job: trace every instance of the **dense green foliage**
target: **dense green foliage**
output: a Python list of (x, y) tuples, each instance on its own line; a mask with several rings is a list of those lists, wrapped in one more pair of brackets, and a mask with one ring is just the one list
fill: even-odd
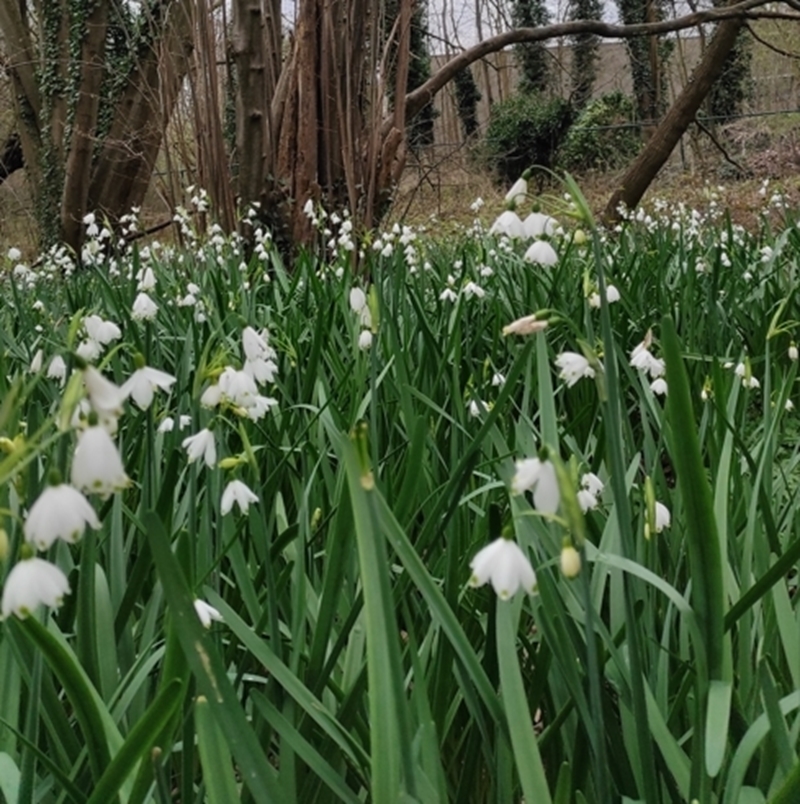
[[(83, 270), (72, 273), (65, 255), (48, 255), (34, 270), (9, 261), (0, 320), (1, 570), (5, 594), (18, 567), (29, 515), (53, 468), (70, 478), (84, 385), (79, 372), (62, 384), (48, 376), (54, 355), (76, 368), (93, 331), (86, 317), (95, 314), (120, 326), (95, 361), (105, 377), (122, 384), (140, 356), (176, 379), (145, 411), (128, 401), (114, 437), (131, 484), (105, 499), (89, 495), (101, 524), (74, 544), (60, 540), (41, 555), (67, 573), (71, 590), (60, 607), (0, 623), (0, 790), (7, 801), (88, 804), (372, 801), (477, 802), (754, 802), (798, 800), (800, 731), (800, 530), (798, 425), (788, 403), (798, 399), (796, 352), (800, 229), (791, 213), (751, 234), (716, 215), (660, 205), (612, 235), (593, 231), (574, 187), (572, 207), (546, 206), (566, 227), (552, 239), (560, 261), (549, 270), (524, 263), (523, 248), (473, 230), (444, 241), (400, 228), (356, 242), (348, 220), (313, 212), (323, 239), (339, 245), (301, 255), (289, 272), (263, 232), (247, 262), (235, 237), (195, 238), (190, 216), (180, 213), (187, 248), (138, 247), (111, 258), (88, 249)], [(243, 416), (249, 400), (211, 402), (209, 388), (243, 364), (244, 327), (265, 328), (278, 372), (267, 387), (276, 404), (262, 417)], [(502, 534), (512, 537), (538, 573), (538, 593), (500, 601), (490, 587), (467, 589), (471, 557)], [(554, 461), (561, 501), (554, 517), (533, 509), (529, 495), (512, 493), (516, 460), (538, 456)], [(245, 513), (223, 511), (224, 492), (233, 479), (245, 482), (257, 498)], [(216, 456), (189, 463), (183, 441), (210, 427)], [(548, 326), (534, 335), (503, 335), (505, 325), (536, 310)], [(554, 361), (573, 351), (595, 375), (567, 382)], [(606, 485), (583, 512), (576, 493), (590, 470)], [(204, 630), (192, 604), (195, 596), (208, 600), (225, 619)], [(582, 559), (578, 577), (566, 578), (559, 566), (565, 544)], [(594, 308), (597, 286), (613, 282), (620, 300)], [(159, 306), (152, 319), (134, 317), (142, 292)], [(648, 351), (647, 372), (631, 364), (636, 344)], [(667, 398), (652, 379), (666, 358)], [(352, 258), (364, 246), (359, 275)], [(657, 503), (672, 512), (667, 526)]]
[[(544, 42), (528, 42), (514, 45), (514, 53), (521, 75), (518, 89), (522, 93), (532, 93), (545, 92), (549, 89), (550, 67), (550, 56)], [(513, 0), (511, 10), (514, 27), (538, 28), (550, 23), (550, 16), (545, 0)]]
[(560, 98), (549, 98), (542, 95), (518, 93), (492, 107), (484, 141), (485, 157), (488, 165), (502, 182), (511, 184), (524, 170), (535, 165), (549, 167), (554, 163), (557, 151), (574, 117), (572, 105)]
[[(665, 62), (671, 51), (672, 46), (669, 41), (663, 37), (634, 37), (626, 40), (633, 84), (633, 93), (636, 100), (636, 109), (638, 120), (651, 126), (658, 120), (665, 106), (667, 85), (667, 72)], [(627, 25), (658, 21), (663, 18), (663, 0), (620, 0), (618, 6), (622, 22)]]
[(476, 132), (478, 125), (477, 105), (482, 97), (470, 67), (466, 67), (455, 74), (454, 85), (457, 109), (463, 132), (465, 138), (469, 138)]
[(589, 169), (612, 169), (622, 166), (635, 155), (641, 143), (638, 133), (631, 124), (635, 114), (633, 104), (629, 97), (618, 91), (600, 97), (593, 101), (583, 110), (569, 130), (558, 151), (558, 163), (567, 170), (578, 171)]
[(752, 95), (752, 77), (751, 72), (752, 50), (752, 38), (749, 31), (745, 29), (740, 32), (733, 47), (726, 57), (722, 72), (713, 85), (707, 101), (709, 115), (718, 123), (729, 121), (740, 115), (744, 110), (744, 104)]
[[(583, 109), (591, 99), (597, 73), (596, 66), (598, 55), (599, 38), (592, 34), (580, 34), (572, 38), (572, 53), (571, 76), (572, 80), (571, 99), (577, 109)], [(569, 7), (569, 16), (571, 20), (601, 20), (603, 13), (603, 0), (572, 0)]]

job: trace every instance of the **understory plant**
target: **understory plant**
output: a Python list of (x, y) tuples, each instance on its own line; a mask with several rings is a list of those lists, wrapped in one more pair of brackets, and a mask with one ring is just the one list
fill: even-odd
[(0, 792), (15, 802), (465, 802), (791, 802), (800, 797), (800, 665), (798, 451), (796, 414), (798, 229), (791, 210), (781, 207), (781, 224), (746, 232), (715, 206), (704, 212), (659, 203), (612, 232), (598, 230), (576, 186), (567, 180), (568, 200), (537, 200), (558, 225), (543, 224), (534, 236), (557, 256), (553, 265), (529, 261), (527, 235), (490, 234), (481, 223), (448, 240), (400, 224), (381, 233), (356, 233), (349, 215), (305, 207), (320, 237), (288, 270), (264, 230), (254, 232), (255, 250), (213, 228), (201, 238), (190, 211), (176, 213), (185, 245), (114, 246), (112, 233), (91, 219), (80, 269), (65, 251), (50, 251), (34, 269), (8, 258), (0, 332), (0, 470), (3, 621), (0, 630)]

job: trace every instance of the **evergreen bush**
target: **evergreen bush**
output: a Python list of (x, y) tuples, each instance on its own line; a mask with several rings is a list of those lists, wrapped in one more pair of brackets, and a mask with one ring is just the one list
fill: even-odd
[(593, 169), (613, 169), (628, 161), (638, 151), (640, 140), (635, 127), (626, 125), (634, 121), (635, 111), (633, 100), (618, 90), (597, 98), (587, 106), (570, 129), (558, 154), (558, 165), (570, 171)]
[(556, 153), (574, 119), (574, 112), (570, 103), (560, 98), (547, 98), (540, 94), (516, 94), (492, 107), (484, 144), (485, 159), (500, 181), (509, 184), (518, 178), (525, 169), (534, 166), (552, 167)]

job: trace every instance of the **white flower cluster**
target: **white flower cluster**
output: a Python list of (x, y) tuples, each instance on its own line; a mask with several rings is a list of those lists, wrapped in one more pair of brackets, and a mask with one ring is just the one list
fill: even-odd
[[(259, 386), (273, 383), (278, 370), (275, 351), (269, 344), (267, 331), (260, 333), (248, 326), (244, 330), (242, 336), (243, 351), (245, 358), (242, 370), (229, 365), (224, 367), (216, 383), (208, 386), (201, 396), (200, 402), (204, 407), (215, 408), (222, 404), (228, 405), (235, 413), (255, 421), (259, 420), (272, 408), (278, 404), (276, 399), (262, 395), (259, 391)], [(205, 458), (209, 466), (214, 463)]]
[(350, 309), (358, 316), (361, 329), (358, 339), (358, 347), (362, 350), (368, 350), (372, 345), (373, 339), (372, 324), (373, 326), (372, 316), (365, 293), (360, 287), (354, 287), (350, 289), (349, 298)]
[[(117, 386), (91, 365), (84, 365), (80, 370), (85, 398), (78, 407), (74, 423), (78, 427), (77, 442), (72, 457), (69, 484), (63, 483), (58, 472), (51, 473), (49, 484), (31, 506), (23, 526), (27, 552), (10, 572), (3, 590), (2, 615), (6, 617), (13, 613), (19, 617), (26, 617), (40, 605), (57, 606), (70, 590), (67, 578), (59, 567), (33, 555), (33, 550), (47, 551), (57, 539), (73, 544), (82, 536), (87, 525), (98, 530), (100, 522), (94, 509), (84, 494), (96, 494), (103, 499), (126, 488), (130, 482), (113, 438), (126, 398), (130, 395), (141, 408), (150, 406), (155, 388), (169, 389), (176, 379), (170, 375), (144, 366), (141, 359), (141, 365), (123, 386)], [(82, 321), (90, 343), (99, 351), (104, 344), (121, 336), (118, 326), (97, 316), (88, 316)], [(62, 357), (51, 360), (47, 375), (63, 382), (67, 367)]]
[(663, 359), (654, 357), (650, 349), (652, 342), (652, 334), (649, 330), (644, 340), (633, 349), (630, 355), (630, 365), (642, 373), (647, 375), (651, 378), (650, 388), (655, 395), (666, 395), (668, 391), (667, 383), (663, 376), (667, 370)]

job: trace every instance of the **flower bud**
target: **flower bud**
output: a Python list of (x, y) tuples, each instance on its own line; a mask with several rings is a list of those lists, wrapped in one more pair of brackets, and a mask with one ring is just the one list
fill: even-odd
[(792, 340), (788, 349), (788, 356), (790, 360), (794, 361), (798, 361), (798, 348), (795, 342)]
[(580, 573), (581, 567), (581, 557), (578, 551), (571, 545), (565, 545), (562, 549), (560, 557), (560, 565), (562, 573), (566, 578), (570, 579), (574, 578)]
[(585, 232), (581, 229), (576, 229), (573, 235), (573, 241), (575, 245), (580, 247), (585, 245), (587, 241), (587, 236)]

